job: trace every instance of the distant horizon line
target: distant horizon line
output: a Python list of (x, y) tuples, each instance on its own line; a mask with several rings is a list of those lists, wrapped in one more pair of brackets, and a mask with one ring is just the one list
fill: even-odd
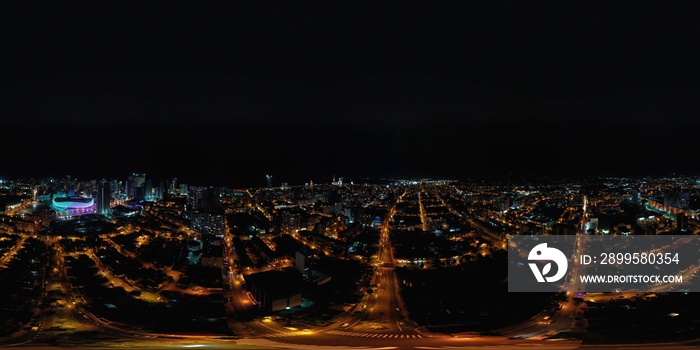
[[(348, 184), (362, 180), (366, 181), (361, 183), (367, 183), (367, 181), (456, 181), (460, 182), (479, 181), (501, 181), (521, 179), (546, 179), (569, 180), (602, 179), (634, 179), (657, 178), (700, 178), (700, 174), (679, 173), (673, 172), (665, 174), (625, 175), (599, 174), (582, 174), (568, 175), (546, 174), (516, 174), (511, 172), (502, 174), (476, 175), (459, 177), (451, 176), (374, 176), (337, 176), (335, 180), (343, 178), (343, 184)], [(50, 179), (61, 180), (71, 177), (71, 181), (88, 182), (104, 180), (124, 182), (131, 174), (140, 174), (145, 175), (147, 180), (154, 180), (148, 177), (148, 173), (132, 172), (119, 177), (87, 177), (87, 179), (81, 179), (82, 176), (74, 176), (70, 174), (45, 176), (12, 176), (0, 175), (0, 184), (9, 181), (13, 182), (38, 181)], [(204, 181), (192, 181), (192, 176), (172, 176), (168, 177), (154, 176), (156, 182), (167, 181), (173, 179), (180, 179), (184, 181), (178, 181), (178, 185), (183, 184), (190, 186), (203, 186), (233, 188), (258, 188), (263, 189), (268, 188), (264, 183), (264, 176), (260, 185), (246, 186), (230, 184), (222, 185), (220, 181), (215, 181), (208, 184), (203, 184)], [(313, 179), (304, 182), (292, 181), (280, 181), (270, 188), (281, 188), (283, 183), (290, 187), (303, 186), (310, 184), (319, 185), (334, 184), (333, 178), (318, 181)]]

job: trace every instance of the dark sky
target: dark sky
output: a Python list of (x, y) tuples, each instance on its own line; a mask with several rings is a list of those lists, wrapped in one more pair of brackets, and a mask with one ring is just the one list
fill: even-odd
[(176, 176), (195, 184), (264, 185), (264, 173), (272, 173), (276, 182), (328, 181), (333, 174), (349, 177), (408, 176), (463, 177), (504, 173), (603, 175), (660, 174), (674, 172), (700, 174), (700, 163), (695, 160), (700, 110), (700, 23), (696, 6), (686, 2), (602, 2), (476, 1), (320, 2), (311, 1), (191, 3), (175, 5), (170, 2), (103, 2), (32, 4), (23, 1), (0, 3), (2, 20), (2, 97), (0, 101), (2, 159), (0, 173), (6, 176), (33, 176), (124, 177), (135, 170), (158, 176)]

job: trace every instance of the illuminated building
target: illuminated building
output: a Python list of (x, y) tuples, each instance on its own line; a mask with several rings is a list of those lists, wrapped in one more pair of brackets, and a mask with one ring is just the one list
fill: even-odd
[(188, 193), (188, 206), (189, 210), (206, 210), (215, 209), (220, 206), (220, 192), (218, 188), (202, 186), (203, 187), (194, 186), (190, 186)]
[(75, 216), (94, 213), (95, 211), (95, 202), (93, 198), (85, 197), (78, 197), (75, 196), (71, 197), (55, 197), (52, 202), (52, 207), (56, 212), (57, 217), (65, 219)]
[(191, 224), (193, 230), (202, 234), (203, 235), (213, 235), (223, 237), (225, 225), (223, 212), (213, 212), (206, 211), (202, 212), (196, 212), (192, 214)]
[(585, 230), (587, 234), (597, 234), (598, 230), (599, 223), (599, 219), (597, 218), (591, 218), (585, 225)]
[[(192, 186), (188, 189), (187, 193), (188, 199), (187, 197), (188, 210), (198, 210), (202, 209), (203, 205), (203, 199), (204, 193), (207, 188), (205, 187), (200, 187)], [(182, 195), (182, 190), (181, 193)]]
[(177, 192), (177, 178), (171, 178), (173, 179), (168, 179), (166, 185), (167, 189), (166, 189), (168, 194), (173, 195), (175, 195)]
[(270, 174), (266, 175), (267, 187), (269, 189), (273, 188), (272, 187), (272, 175), (268, 175)]
[(188, 186), (187, 184), (180, 184), (179, 187), (180, 188), (179, 193), (182, 196), (187, 196), (189, 195)]
[(154, 190), (153, 182), (151, 179), (147, 179), (145, 183), (144, 190), (144, 195), (143, 199), (150, 201), (154, 200), (156, 194)]
[(111, 208), (110, 203), (111, 205), (111, 192), (110, 183), (104, 180), (98, 182), (97, 189), (97, 196), (96, 211), (98, 214), (105, 215), (109, 214)]

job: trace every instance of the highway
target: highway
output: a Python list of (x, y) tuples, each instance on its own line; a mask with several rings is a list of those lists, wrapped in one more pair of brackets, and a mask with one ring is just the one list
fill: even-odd
[(396, 201), (389, 209), (380, 226), (380, 235), (378, 247), (376, 269), (371, 281), (372, 293), (368, 293), (356, 307), (352, 317), (347, 318), (326, 329), (330, 334), (345, 336), (351, 336), (368, 337), (380, 339), (419, 339), (425, 337), (414, 330), (403, 302), (395, 273), (393, 246), (390, 239), (391, 223), (396, 211), (396, 205), (401, 202), (407, 192), (403, 192)]
[(421, 226), (423, 231), (425, 232), (429, 231), (429, 228), (427, 216), (423, 203), (422, 199), (422, 195), (424, 192), (422, 185), (418, 194), (418, 203), (421, 221)]

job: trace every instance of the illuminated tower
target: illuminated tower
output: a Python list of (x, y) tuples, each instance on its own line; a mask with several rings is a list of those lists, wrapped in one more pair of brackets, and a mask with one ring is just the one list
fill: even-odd
[(272, 187), (272, 175), (268, 175), (270, 174), (266, 175), (267, 187), (269, 189), (273, 188)]
[(108, 214), (110, 210), (111, 194), (110, 183), (104, 180), (100, 180), (97, 185), (97, 197), (96, 210), (98, 214), (104, 215)]
[(167, 189), (166, 189), (168, 194), (175, 195), (177, 192), (177, 178), (171, 178), (173, 179), (168, 179), (166, 185)]

